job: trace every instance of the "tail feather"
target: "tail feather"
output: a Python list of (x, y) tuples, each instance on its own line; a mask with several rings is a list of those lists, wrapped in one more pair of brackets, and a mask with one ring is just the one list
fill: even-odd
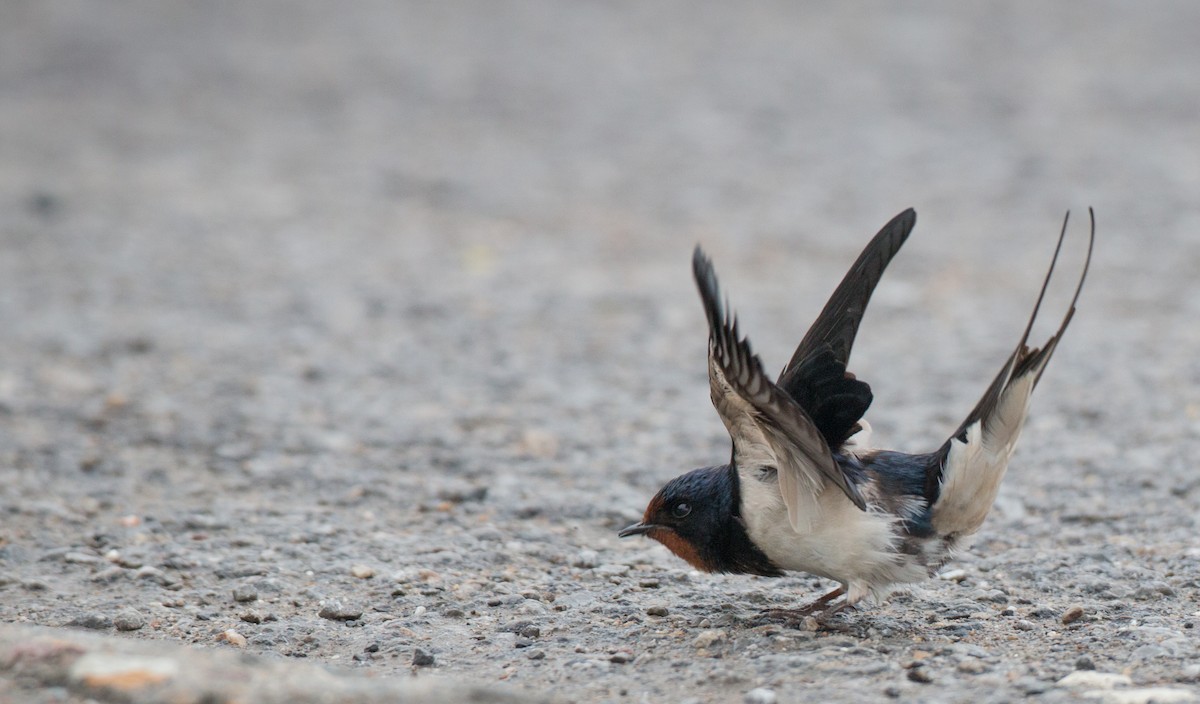
[(1095, 223), (1093, 210), (1089, 208), (1091, 223), (1087, 256), (1070, 305), (1058, 329), (1041, 348), (1030, 348), (1027, 343), (1053, 273), (1065, 236), (1069, 215), (1065, 218), (1051, 263), (1033, 311), (1017, 346), (975, 407), (955, 432), (934, 455), (937, 461), (931, 463), (926, 479), (925, 495), (932, 505), (934, 529), (943, 535), (965, 535), (974, 532), (982, 523), (993, 502), (1024, 423), (1031, 396), (1072, 318), (1089, 267), (1094, 245)]

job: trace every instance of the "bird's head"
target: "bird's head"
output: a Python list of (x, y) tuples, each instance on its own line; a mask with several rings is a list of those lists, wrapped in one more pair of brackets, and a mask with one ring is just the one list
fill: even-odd
[(620, 537), (644, 535), (660, 542), (676, 555), (702, 571), (775, 575), (780, 573), (749, 539), (739, 515), (740, 495), (736, 470), (730, 464), (693, 470), (668, 482), (649, 502), (641, 522), (627, 527), (619, 532)]

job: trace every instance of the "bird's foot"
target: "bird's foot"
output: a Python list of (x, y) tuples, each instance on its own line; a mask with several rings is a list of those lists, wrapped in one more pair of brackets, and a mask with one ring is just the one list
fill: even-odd
[(840, 587), (798, 609), (772, 609), (760, 613), (751, 621), (755, 625), (781, 624), (787, 627), (802, 630), (842, 630), (838, 625), (829, 623), (829, 619), (847, 608), (853, 608), (844, 600), (833, 604), (838, 597), (845, 595), (845, 589)]

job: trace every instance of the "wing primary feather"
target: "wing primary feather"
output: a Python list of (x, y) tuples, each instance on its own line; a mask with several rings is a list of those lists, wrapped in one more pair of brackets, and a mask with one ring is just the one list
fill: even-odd
[[(714, 405), (731, 435), (734, 445), (735, 465), (738, 460), (739, 439), (751, 447), (759, 443), (768, 445), (781, 474), (781, 489), (794, 527), (813, 515), (799, 516), (813, 508), (808, 498), (820, 492), (823, 478), (833, 483), (858, 507), (865, 510), (866, 504), (856, 486), (835, 460), (819, 429), (795, 400), (766, 377), (759, 357), (753, 352), (747, 339), (740, 334), (737, 318), (731, 312), (728, 303), (722, 308), (719, 288), (711, 262), (698, 246), (693, 257), (693, 270), (710, 326), (709, 343), (710, 392)], [(753, 461), (763, 461), (762, 456), (754, 456)]]
[(860, 427), (859, 422), (871, 404), (873, 396), (869, 385), (846, 370), (858, 329), (874, 290), (891, 260), (898, 252), (915, 226), (916, 212), (910, 208), (895, 216), (873, 237), (847, 272), (798, 346), (776, 383), (798, 403), (811, 418), (831, 448), (839, 449)]
[(777, 383), (784, 384), (785, 378), (813, 352), (827, 343), (839, 362), (844, 365), (848, 363), (855, 337), (870, 298), (886, 267), (905, 242), (915, 225), (916, 211), (909, 207), (889, 221), (870, 241), (850, 268), (798, 346), (791, 359), (784, 368)]

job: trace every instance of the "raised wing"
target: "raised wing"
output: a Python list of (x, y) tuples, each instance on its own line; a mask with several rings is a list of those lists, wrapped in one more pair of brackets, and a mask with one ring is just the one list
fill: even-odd
[(772, 466), (777, 469), (781, 491), (793, 528), (803, 530), (819, 517), (817, 498), (827, 481), (833, 483), (860, 508), (865, 510), (865, 503), (857, 489), (834, 459), (824, 437), (796, 401), (766, 377), (760, 360), (751, 350), (747, 340), (739, 337), (736, 320), (732, 320), (720, 302), (717, 280), (710, 261), (698, 246), (694, 254), (693, 269), (710, 327), (709, 350), (710, 391), (713, 403), (731, 435), (734, 446), (734, 462), (739, 466)]
[(790, 395), (808, 414), (829, 445), (837, 449), (857, 430), (856, 423), (862, 418), (873, 398), (869, 385), (847, 372), (847, 366), (857, 331), (873, 291), (890, 261), (902, 246), (915, 225), (916, 213), (910, 208), (895, 216), (872, 238), (843, 279), (801, 342), (776, 383)]
[(978, 528), (989, 510), (1010, 457), (1014, 450), (1026, 416), (1031, 395), (1072, 318), (1089, 268), (1094, 244), (1095, 224), (1093, 211), (1089, 208), (1091, 224), (1087, 254), (1084, 266), (1070, 305), (1057, 331), (1040, 349), (1027, 347), (1027, 342), (1054, 270), (1066, 232), (1069, 215), (1065, 218), (1051, 263), (1033, 311), (1018, 344), (980, 400), (955, 432), (934, 455), (938, 461), (932, 462), (926, 478), (925, 495), (933, 506), (933, 526), (941, 534), (968, 534)]

